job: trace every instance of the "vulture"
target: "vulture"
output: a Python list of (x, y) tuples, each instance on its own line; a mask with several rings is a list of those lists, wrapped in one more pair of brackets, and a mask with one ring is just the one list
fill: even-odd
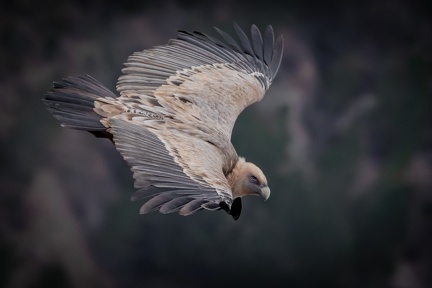
[(222, 30), (214, 28), (220, 35), (216, 38), (197, 32), (178, 31), (177, 38), (169, 40), (167, 44), (134, 53), (127, 59), (116, 87), (119, 95), (115, 94), (91, 76), (67, 77), (53, 84), (52, 89), (46, 93), (43, 101), (51, 114), (61, 122), (61, 126), (90, 132), (96, 136), (110, 139), (130, 167), (133, 174), (135, 191), (131, 200), (146, 200), (140, 210), (141, 214), (159, 210), (162, 214), (176, 212), (182, 215), (189, 215), (201, 210), (224, 210), (237, 221), (242, 210), (241, 197), (248, 195), (258, 195), (267, 200), (271, 194), (267, 180), (261, 169), (238, 155), (231, 142), (232, 129), (239, 114), (248, 106), (261, 100), (278, 72), (283, 54), (283, 36), (275, 40), (273, 29), (269, 24), (262, 35), (256, 25), (251, 26), (250, 37), (234, 22), (237, 40)]

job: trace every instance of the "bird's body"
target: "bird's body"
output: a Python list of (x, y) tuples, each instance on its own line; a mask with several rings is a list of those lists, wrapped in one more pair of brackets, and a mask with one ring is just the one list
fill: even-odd
[(44, 100), (52, 114), (62, 122), (62, 126), (88, 131), (99, 137), (106, 137), (112, 140), (133, 171), (137, 190), (132, 199), (151, 198), (142, 206), (140, 213), (146, 213), (157, 210), (163, 213), (178, 212), (185, 216), (203, 209), (212, 210), (224, 209), (237, 220), (241, 211), (241, 197), (249, 194), (262, 195), (266, 200), (270, 193), (265, 176), (259, 168), (238, 156), (230, 140), (233, 127), (238, 115), (248, 106), (261, 100), (276, 75), (281, 60), (283, 44), (281, 37), (275, 44), (272, 27), (268, 27), (263, 38), (254, 24), (251, 29), (252, 42), (236, 24), (236, 30), (241, 42), (241, 47), (228, 35), (218, 30), (229, 44), (224, 44), (200, 33), (179, 32), (177, 39), (170, 40), (169, 44), (135, 53), (129, 58), (118, 81), (117, 90), (121, 96), (116, 96), (91, 76), (70, 77), (54, 83), (54, 88), (48, 92)]

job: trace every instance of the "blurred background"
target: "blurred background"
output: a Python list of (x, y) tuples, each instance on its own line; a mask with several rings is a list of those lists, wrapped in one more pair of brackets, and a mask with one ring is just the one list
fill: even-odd
[[(427, 1), (263, 1), (133, 1), (17, 0), (1, 6), (0, 18), (0, 287), (24, 287), (249, 287), (432, 287), (432, 32), (431, 4)], [(203, 212), (187, 217), (159, 214), (139, 215), (140, 202), (129, 202), (133, 191), (133, 179), (129, 168), (108, 140), (95, 138), (89, 133), (64, 129), (44, 108), (41, 99), (53, 82), (69, 75), (90, 74), (114, 91), (123, 63), (134, 52), (165, 43), (180, 30), (196, 30), (216, 36), (213, 25), (233, 34), (232, 21), (236, 21), (247, 31), (252, 23), (263, 29), (269, 23), (285, 40), (284, 58), (279, 74), (263, 101), (247, 109), (237, 120), (232, 139), (239, 154), (260, 166), (268, 178), (273, 194), (265, 204), (259, 197), (244, 198), (242, 216), (237, 222), (223, 212)]]

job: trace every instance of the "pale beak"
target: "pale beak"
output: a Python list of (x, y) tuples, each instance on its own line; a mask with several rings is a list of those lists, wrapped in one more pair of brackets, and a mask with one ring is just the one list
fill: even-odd
[(264, 199), (265, 202), (270, 196), (270, 188), (266, 185), (264, 185), (260, 187), (261, 189), (260, 188), (261, 193), (260, 193), (261, 195)]

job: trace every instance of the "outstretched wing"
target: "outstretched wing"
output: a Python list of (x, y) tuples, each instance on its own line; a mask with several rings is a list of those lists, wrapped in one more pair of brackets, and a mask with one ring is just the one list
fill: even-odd
[[(272, 82), (279, 68), (283, 47), (282, 36), (275, 43), (273, 29), (268, 25), (263, 39), (256, 26), (251, 26), (251, 41), (236, 24), (235, 29), (240, 40), (240, 45), (227, 34), (217, 29), (227, 43), (221, 42), (198, 32), (179, 32), (178, 39), (170, 40), (169, 44), (133, 54), (128, 60), (118, 81), (117, 89), (121, 96), (115, 100), (125, 112), (107, 120), (117, 148), (133, 169), (137, 191), (132, 199), (151, 198), (141, 209), (142, 214), (159, 209), (162, 213), (178, 211), (185, 216), (203, 208), (212, 210), (227, 207), (220, 202), (225, 202), (230, 210), (233, 203), (233, 196), (226, 177), (237, 161), (238, 157), (230, 141), (233, 126), (238, 115), (249, 105), (262, 99), (266, 90)], [(241, 204), (237, 207), (232, 217), (238, 217)]]
[(131, 167), (137, 190), (131, 200), (144, 199), (150, 199), (141, 208), (140, 213), (147, 213), (158, 210), (163, 213), (170, 213), (178, 211), (183, 215), (188, 215), (203, 209), (215, 210), (220, 208), (219, 202), (225, 202), (230, 208), (232, 203), (232, 195), (225, 177), (220, 169), (222, 163), (218, 153), (214, 151), (214, 147), (206, 142), (191, 138), (180, 132), (175, 132), (168, 133), (168, 139), (161, 131), (137, 125), (124, 120), (119, 117), (115, 117), (110, 120), (111, 130), (116, 147), (121, 154)]
[[(277, 73), (282, 59), (283, 40), (280, 36), (275, 43), (273, 30), (271, 26), (267, 27), (263, 38), (259, 30), (254, 24), (251, 28), (250, 40), (236, 23), (235, 29), (240, 40), (239, 45), (231, 36), (216, 28), (227, 43), (222, 42), (198, 32), (191, 33), (182, 31), (178, 32), (178, 38), (170, 40), (169, 44), (140, 52), (134, 53), (128, 60), (117, 83), (117, 89), (120, 93), (120, 101), (132, 108), (136, 112), (163, 114), (168, 117), (173, 117), (195, 129), (197, 125), (204, 126), (210, 126), (229, 141), (234, 124), (239, 114), (248, 106), (262, 99)], [(221, 139), (215, 139), (215, 144)]]

